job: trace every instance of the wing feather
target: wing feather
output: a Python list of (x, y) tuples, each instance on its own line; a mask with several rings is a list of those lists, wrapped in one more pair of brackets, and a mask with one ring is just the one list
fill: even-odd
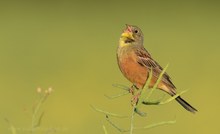
[[(156, 61), (152, 59), (151, 55), (148, 53), (146, 49), (142, 47), (140, 50), (139, 48), (137, 52), (136, 50), (136, 56), (137, 54), (138, 58), (137, 62), (142, 66), (146, 67), (150, 70), (152, 67), (153, 71), (153, 75), (157, 78), (158, 78), (163, 69)], [(170, 76), (166, 73), (164, 73), (162, 80), (163, 82), (167, 84), (173, 88), (176, 88), (174, 84), (172, 82)]]

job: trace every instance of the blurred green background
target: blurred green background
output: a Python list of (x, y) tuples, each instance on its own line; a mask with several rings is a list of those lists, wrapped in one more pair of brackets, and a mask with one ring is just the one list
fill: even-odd
[[(116, 51), (120, 34), (126, 23), (136, 25), (140, 27), (144, 33), (145, 37), (145, 46), (151, 54), (163, 67), (169, 62), (168, 71), (179, 91), (190, 89), (183, 97), (200, 111), (194, 115), (186, 111), (174, 101), (164, 106), (148, 106), (141, 108), (148, 113), (147, 118), (135, 117), (135, 125), (142, 126), (156, 122), (167, 120), (177, 119), (177, 123), (173, 125), (164, 126), (148, 130), (135, 131), (135, 134), (149, 133), (153, 134), (164, 133), (180, 133), (178, 134), (209, 133), (215, 134), (219, 133), (220, 93), (219, 85), (220, 51), (220, 1), (173, 1), (169, 0), (125, 1), (54, 1), (13, 1), (1, 2), (0, 7), (0, 108), (0, 133), (9, 134), (9, 125), (5, 123), (4, 118), (8, 118), (16, 127), (19, 134), (28, 133), (27, 130), (30, 126), (32, 107), (38, 95), (36, 92), (37, 87), (44, 89), (51, 87), (55, 90), (46, 102), (42, 109), (46, 111), (41, 124), (42, 130), (38, 133), (45, 133), (46, 129), (54, 128), (58, 134), (69, 133), (81, 134), (92, 133), (103, 134), (102, 123), (104, 123), (109, 133), (114, 134), (119, 132), (106, 123), (103, 115), (92, 110), (89, 105), (92, 104), (104, 110), (128, 116), (131, 112), (130, 95), (114, 100), (109, 100), (104, 97), (104, 94), (112, 95), (122, 92), (111, 86), (114, 82), (127, 85), (131, 85), (122, 75), (118, 68), (116, 60)], [(114, 117), (114, 122), (125, 128), (129, 127), (129, 120), (115, 119)]]

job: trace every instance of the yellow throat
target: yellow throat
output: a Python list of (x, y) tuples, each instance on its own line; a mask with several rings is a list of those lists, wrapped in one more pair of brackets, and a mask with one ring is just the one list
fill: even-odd
[(134, 40), (133, 34), (130, 32), (123, 32), (121, 35), (121, 37), (119, 43), (119, 47), (122, 47), (130, 45), (130, 43), (125, 43), (125, 40), (129, 38), (130, 39)]

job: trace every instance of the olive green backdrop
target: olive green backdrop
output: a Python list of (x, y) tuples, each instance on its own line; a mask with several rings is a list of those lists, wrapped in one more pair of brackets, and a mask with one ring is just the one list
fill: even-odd
[[(130, 84), (122, 75), (117, 66), (116, 57), (116, 51), (120, 34), (126, 23), (139, 26), (142, 30), (145, 36), (145, 46), (151, 54), (163, 67), (168, 63), (170, 65), (167, 71), (180, 92), (186, 89), (191, 89), (182, 96), (200, 111), (194, 115), (186, 111), (178, 104), (174, 102), (161, 106), (148, 106), (141, 108), (148, 113), (147, 119), (135, 115), (135, 126), (144, 126), (156, 122), (176, 119), (177, 123), (173, 125), (163, 126), (148, 130), (135, 131), (135, 134), (149, 133), (153, 134), (164, 133), (177, 134), (210, 133), (215, 134), (219, 133), (220, 108), (219, 104), (220, 100), (219, 78), (220, 72), (220, 1), (166, 1), (162, 0), (132, 1), (126, 1), (28, 1), (14, 1), (1, 2), (0, 7), (0, 129), (0, 133), (8, 134), (11, 133), (8, 125), (4, 120), (6, 117), (16, 127), (19, 134), (25, 134), (30, 126), (32, 107), (37, 97), (36, 88), (40, 87), (45, 90), (49, 87), (53, 87), (54, 91), (45, 103), (42, 108), (45, 113), (41, 123), (41, 129), (35, 133), (44, 133), (49, 129), (54, 129), (59, 134), (85, 134), (90, 133), (99, 134), (103, 134), (102, 124), (105, 124), (106, 128), (110, 134), (120, 133), (106, 122), (103, 115), (92, 110), (89, 105), (92, 104), (104, 110), (128, 116), (131, 112), (130, 95), (119, 98), (115, 100), (109, 100), (104, 97), (104, 94), (113, 95), (122, 91), (110, 86), (114, 83), (118, 83), (130, 86)], [(113, 118), (114, 122), (124, 128), (129, 128), (129, 120), (126, 120)]]

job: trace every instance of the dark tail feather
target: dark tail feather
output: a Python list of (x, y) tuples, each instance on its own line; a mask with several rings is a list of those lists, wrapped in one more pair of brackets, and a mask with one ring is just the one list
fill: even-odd
[(198, 112), (196, 111), (198, 110), (193, 107), (183, 99), (179, 96), (176, 98), (176, 101), (180, 104), (187, 110), (193, 113)]

